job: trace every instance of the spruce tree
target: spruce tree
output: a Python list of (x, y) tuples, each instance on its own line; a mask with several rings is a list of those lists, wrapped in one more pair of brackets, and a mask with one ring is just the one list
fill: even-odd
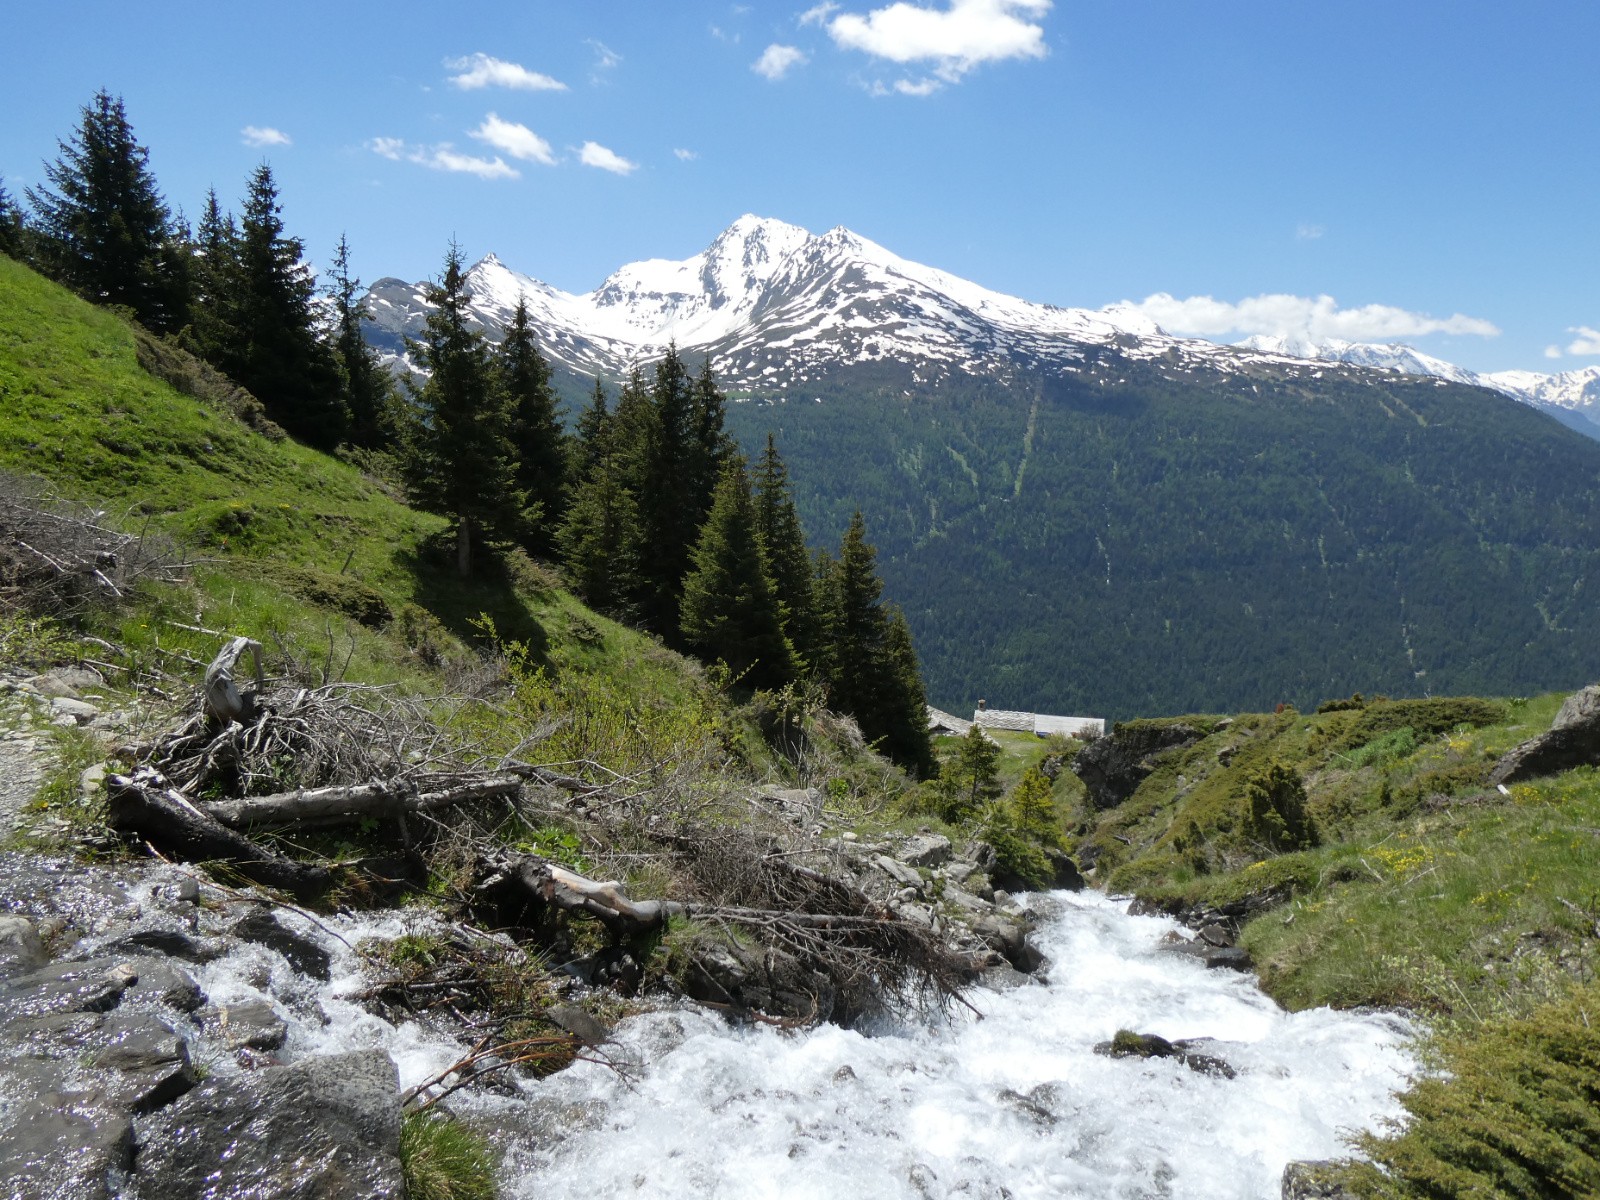
[(556, 538), (572, 589), (592, 607), (620, 619), (633, 619), (639, 590), (639, 549), (643, 528), (636, 499), (627, 484), (618, 447), (618, 430), (605, 416), (605, 394), (597, 382), (594, 404), (586, 415), (595, 414), (583, 447), (590, 462), (573, 494)]
[(674, 640), (679, 632), (678, 607), (682, 581), (689, 568), (692, 549), (709, 508), (711, 492), (706, 483), (697, 440), (696, 399), (692, 382), (673, 346), (667, 355), (656, 367), (649, 397), (652, 418), (646, 422), (631, 412), (625, 416), (626, 391), (618, 407), (619, 424), (632, 435), (629, 455), (637, 472), (635, 490), (641, 501), (646, 534), (642, 545), (640, 615), (647, 628)]
[(958, 743), (954, 751), (942, 765), (938, 778), (937, 792), (940, 798), (941, 817), (952, 822), (972, 821), (984, 816), (1002, 793), (998, 775), (998, 764), (1002, 749), (975, 723)]
[(714, 495), (713, 503), (693, 553), (691, 569), (684, 583), (682, 601), (682, 632), (685, 643), (707, 660), (722, 662), (754, 688), (775, 690), (794, 680), (795, 668), (792, 652), (783, 633), (779, 606), (766, 572), (750, 490), (742, 460), (735, 456), (725, 467)]
[(191, 245), (191, 296), (189, 320), (180, 337), (185, 347), (229, 376), (239, 379), (245, 351), (239, 316), (239, 236), (232, 214), (223, 212), (214, 187), (208, 193)]
[(532, 552), (546, 556), (555, 549), (555, 532), (563, 518), (567, 498), (565, 434), (561, 426), (547, 362), (535, 344), (525, 302), (520, 296), (515, 314), (496, 355), (497, 378), (510, 419), (510, 436), (516, 452), (515, 489), (526, 498), (523, 544)]
[(1020, 833), (1042, 846), (1059, 848), (1062, 842), (1059, 816), (1052, 797), (1052, 782), (1036, 764), (1023, 775), (1008, 798), (1008, 805), (1013, 823)]
[(320, 449), (331, 450), (344, 438), (349, 420), (333, 352), (319, 337), (315, 326), (314, 275), (304, 263), (303, 242), (284, 233), (277, 188), (269, 165), (261, 164), (252, 174), (240, 223), (236, 299), (240, 349), (231, 375), (261, 400), (269, 415), (293, 436)]
[(576, 434), (568, 443), (568, 477), (575, 485), (580, 484), (590, 476), (603, 454), (601, 439), (609, 424), (610, 414), (605, 390), (600, 380), (596, 378), (589, 405), (580, 413)]
[(924, 775), (931, 767), (932, 758), (920, 677), (904, 618), (885, 610), (881, 602), (882, 585), (875, 568), (876, 551), (866, 539), (863, 516), (857, 510), (844, 537), (826, 600), (830, 704), (855, 718), (867, 738), (908, 769)]
[(0, 254), (21, 260), (23, 239), (23, 220), (21, 211), (14, 203), (5, 187), (3, 177), (0, 177)]
[(360, 296), (360, 280), (351, 275), (347, 238), (341, 235), (328, 276), (327, 296), (333, 306), (334, 319), (333, 342), (341, 371), (344, 403), (349, 415), (346, 439), (350, 445), (371, 450), (384, 449), (394, 443), (396, 421), (394, 388), (376, 353), (366, 342), (361, 329), (363, 306)]
[(821, 635), (813, 582), (813, 568), (805, 544), (803, 531), (790, 488), (786, 466), (778, 453), (773, 435), (769, 433), (765, 450), (755, 475), (755, 506), (757, 530), (761, 540), (764, 561), (781, 606), (784, 631), (804, 669), (813, 674), (821, 673)]
[(127, 307), (143, 325), (158, 333), (175, 332), (183, 323), (187, 301), (181, 249), (175, 237), (171, 216), (148, 166), (148, 151), (135, 140), (122, 100), (101, 90), (82, 111), (80, 125), (70, 142), (58, 142), (60, 158), (44, 166), (49, 185), (26, 191), (34, 213), (41, 263), (45, 270), (94, 302)]
[(407, 343), (428, 378), (415, 392), (416, 410), (407, 468), (414, 497), (427, 508), (452, 516), (456, 522), (457, 569), (463, 577), (471, 576), (474, 539), (513, 532), (523, 504), (514, 489), (514, 452), (508, 433), (508, 422), (498, 389), (492, 383), (489, 352), (483, 337), (468, 326), (468, 299), (459, 247), (451, 242), (440, 281), (426, 289), (430, 310), (421, 337)]

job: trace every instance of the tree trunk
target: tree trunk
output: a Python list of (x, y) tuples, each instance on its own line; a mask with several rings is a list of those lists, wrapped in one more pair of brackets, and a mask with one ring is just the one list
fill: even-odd
[(206, 803), (203, 811), (225, 824), (237, 828), (300, 828), (348, 823), (367, 817), (388, 816), (433, 809), (498, 796), (514, 796), (520, 789), (523, 779), (518, 774), (506, 772), (482, 776), (448, 787), (422, 793), (412, 781), (399, 779), (356, 785), (299, 790), (294, 792)]
[(130, 776), (112, 775), (108, 780), (108, 820), (113, 830), (141, 838), (154, 846), (189, 861), (225, 860), (233, 864), (240, 872), (257, 883), (303, 895), (324, 891), (332, 879), (327, 868), (299, 863), (255, 843), (198, 808), (152, 767), (140, 767)]
[(464, 513), (458, 516), (457, 537), (457, 565), (459, 577), (468, 578), (471, 574), (471, 519)]

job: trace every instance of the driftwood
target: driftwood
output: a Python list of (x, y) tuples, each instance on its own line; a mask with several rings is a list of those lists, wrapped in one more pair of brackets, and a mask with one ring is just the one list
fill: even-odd
[(621, 883), (614, 881), (596, 882), (537, 855), (494, 853), (481, 860), (476, 892), (506, 909), (554, 908), (570, 912), (585, 912), (599, 919), (614, 935), (633, 936), (660, 929), (668, 916), (682, 913), (683, 906), (660, 901), (630, 901), (623, 893)]
[[(256, 699), (265, 687), (259, 643), (245, 637), (235, 637), (218, 653), (206, 670), (204, 678), (204, 707), (210, 716), (222, 722), (244, 722), (252, 718), (256, 705)], [(242, 696), (234, 679), (238, 662), (247, 650), (253, 657), (255, 690)]]
[(512, 772), (485, 774), (424, 791), (417, 780), (401, 778), (356, 785), (297, 790), (293, 792), (205, 803), (204, 810), (220, 822), (235, 828), (309, 828), (347, 823), (370, 817), (397, 816), (406, 813), (427, 811), (494, 797), (513, 797), (521, 790), (522, 778)]
[(130, 775), (111, 775), (108, 780), (108, 821), (113, 830), (142, 839), (158, 849), (191, 861), (224, 860), (249, 879), (261, 884), (303, 895), (324, 891), (332, 879), (326, 867), (302, 864), (262, 846), (216, 820), (172, 786), (160, 772), (148, 767), (139, 767)]

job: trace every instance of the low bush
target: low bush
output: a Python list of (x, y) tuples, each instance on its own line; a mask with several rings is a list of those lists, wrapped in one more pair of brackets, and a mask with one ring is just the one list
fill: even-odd
[(498, 1195), (493, 1152), (485, 1139), (457, 1120), (432, 1112), (409, 1112), (404, 1116), (401, 1133), (400, 1153), (409, 1200), (495, 1200)]

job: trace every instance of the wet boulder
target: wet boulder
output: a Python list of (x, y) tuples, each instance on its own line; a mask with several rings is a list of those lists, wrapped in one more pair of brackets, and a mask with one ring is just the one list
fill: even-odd
[(399, 1154), (401, 1106), (397, 1069), (386, 1053), (373, 1050), (327, 1056), (232, 1077), (209, 1080), (153, 1116), (141, 1135), (135, 1179), (141, 1195), (176, 1197), (204, 1196), (211, 1200), (249, 1200), (269, 1196), (282, 1200), (404, 1200), (406, 1192)]
[(233, 937), (261, 945), (280, 954), (296, 972), (327, 982), (331, 976), (331, 955), (310, 936), (289, 928), (279, 921), (267, 907), (259, 907), (236, 922), (229, 931)]
[(1192, 1039), (1173, 1042), (1154, 1034), (1142, 1034), (1127, 1030), (1119, 1030), (1110, 1041), (1097, 1043), (1094, 1048), (1095, 1053), (1115, 1058), (1171, 1058), (1198, 1073), (1233, 1079), (1236, 1075), (1234, 1068), (1218, 1056), (1200, 1052), (1196, 1047), (1210, 1039)]

